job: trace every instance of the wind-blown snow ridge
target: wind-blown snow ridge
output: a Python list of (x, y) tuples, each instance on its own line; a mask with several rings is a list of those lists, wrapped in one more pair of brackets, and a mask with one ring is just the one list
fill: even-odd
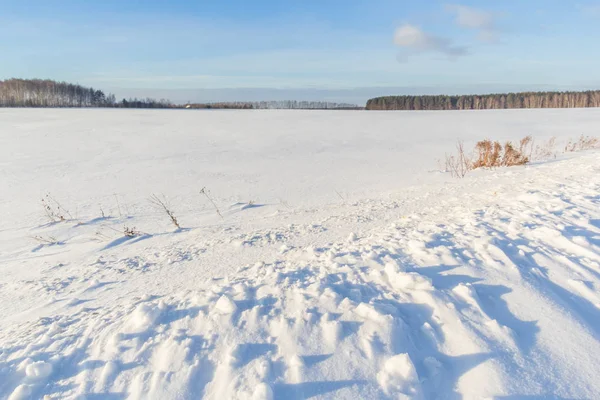
[[(453, 148), (457, 137), (467, 143), (482, 139), (514, 140), (530, 134), (540, 142), (557, 135), (559, 143), (582, 134), (596, 135), (600, 110), (534, 110), (440, 113), (260, 112), (204, 113), (107, 110), (0, 110), (0, 213), (0, 399), (287, 399), (314, 398), (357, 399), (600, 399), (600, 152), (565, 154), (553, 160), (521, 167), (474, 171), (461, 181), (433, 169), (437, 158)], [(47, 223), (38, 200), (48, 192), (68, 210), (66, 221)], [(166, 197), (183, 229), (174, 230), (168, 216), (147, 202), (152, 193)], [(203, 186), (209, 190), (210, 199), (198, 192)]]
[[(476, 189), (453, 197), (431, 199), (427, 192), (416, 210), (401, 202), (384, 199), (360, 202), (316, 223), (225, 235), (223, 240), (198, 242), (191, 232), (153, 252), (140, 241), (130, 257), (89, 255), (85, 268), (57, 265), (32, 289), (2, 281), (4, 296), (15, 296), (19, 290), (52, 291), (53, 301), (0, 331), (0, 396), (15, 399), (43, 398), (176, 399), (204, 397), (210, 399), (368, 398), (420, 399), (451, 398), (599, 398), (600, 340), (600, 154), (589, 153), (574, 158), (528, 168), (485, 173), (468, 182)], [(196, 280), (190, 273), (205, 258), (217, 269), (221, 254), (235, 254), (219, 248), (252, 253), (231, 274)], [(138, 295), (134, 287), (153, 288), (151, 281), (179, 274), (184, 278), (169, 289)], [(369, 228), (357, 233), (339, 229), (334, 239), (323, 234), (360, 216)], [(73, 277), (77, 270), (85, 278)]]

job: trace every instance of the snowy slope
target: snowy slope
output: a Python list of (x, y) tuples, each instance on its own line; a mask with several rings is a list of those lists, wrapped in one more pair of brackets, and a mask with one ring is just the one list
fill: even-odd
[[(530, 110), (453, 113), (269, 112), (188, 112), (101, 110), (0, 110), (1, 193), (0, 249), (0, 398), (179, 399), (399, 398), (436, 399), (600, 398), (600, 152), (583, 152), (524, 167), (476, 172), (459, 181), (436, 171), (436, 159), (452, 149), (456, 138), (472, 141), (485, 137), (504, 139), (532, 134), (539, 140), (555, 135), (561, 140), (594, 132), (600, 119), (598, 110)], [(46, 222), (39, 200), (48, 190), (74, 217), (66, 222)], [(184, 229), (173, 230), (165, 216), (146, 200), (153, 193), (165, 193)], [(142, 233), (134, 238), (123, 237), (123, 226), (134, 227)], [(207, 186), (223, 218), (199, 190)]]

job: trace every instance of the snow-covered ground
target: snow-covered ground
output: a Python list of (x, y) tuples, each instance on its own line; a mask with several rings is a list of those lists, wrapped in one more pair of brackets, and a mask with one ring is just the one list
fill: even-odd
[[(0, 398), (175, 399), (256, 399), (337, 398), (494, 399), (600, 398), (600, 151), (573, 153), (523, 167), (474, 172), (459, 180), (439, 171), (438, 163), (460, 138), (470, 147), (479, 138), (517, 139), (530, 134), (539, 142), (556, 135), (559, 144), (583, 134), (598, 136), (600, 110), (529, 110), (462, 112), (420, 112), (37, 110), (0, 110)], [(167, 200), (183, 229), (174, 229), (166, 214), (147, 201), (153, 193)], [(43, 210), (42, 198), (55, 209), (58, 200), (67, 221), (50, 223)], [(134, 237), (123, 236), (125, 226), (138, 232)]]

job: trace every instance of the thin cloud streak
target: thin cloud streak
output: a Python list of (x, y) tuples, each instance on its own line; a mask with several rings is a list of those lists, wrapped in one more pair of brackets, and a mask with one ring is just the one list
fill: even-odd
[(498, 30), (494, 14), (490, 12), (462, 5), (452, 4), (454, 5), (447, 5), (446, 9), (455, 15), (455, 23), (458, 27), (475, 30), (478, 32), (478, 40), (485, 42), (496, 42), (498, 39)]
[(466, 47), (453, 44), (451, 40), (446, 38), (426, 33), (418, 27), (410, 24), (406, 24), (396, 29), (394, 36), (394, 43), (398, 46), (412, 51), (417, 53), (432, 52), (442, 53), (452, 59), (457, 57), (466, 55), (468, 51)]

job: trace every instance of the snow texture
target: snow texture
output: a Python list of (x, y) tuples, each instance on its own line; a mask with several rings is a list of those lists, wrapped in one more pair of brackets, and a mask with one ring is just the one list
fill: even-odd
[[(600, 398), (600, 151), (581, 152), (521, 167), (477, 171), (460, 180), (436, 170), (436, 160), (452, 150), (457, 137), (471, 142), (486, 137), (502, 140), (533, 134), (537, 141), (555, 135), (561, 142), (598, 129), (600, 110), (528, 110), (468, 112), (233, 112), (107, 110), (0, 110), (0, 202), (0, 399), (291, 399), (314, 398), (359, 399), (535, 399)], [(39, 201), (48, 192), (65, 210), (65, 221), (48, 222)], [(164, 194), (183, 228), (174, 230), (167, 215), (147, 202), (152, 193)], [(135, 228), (136, 235), (125, 236), (123, 227)]]

